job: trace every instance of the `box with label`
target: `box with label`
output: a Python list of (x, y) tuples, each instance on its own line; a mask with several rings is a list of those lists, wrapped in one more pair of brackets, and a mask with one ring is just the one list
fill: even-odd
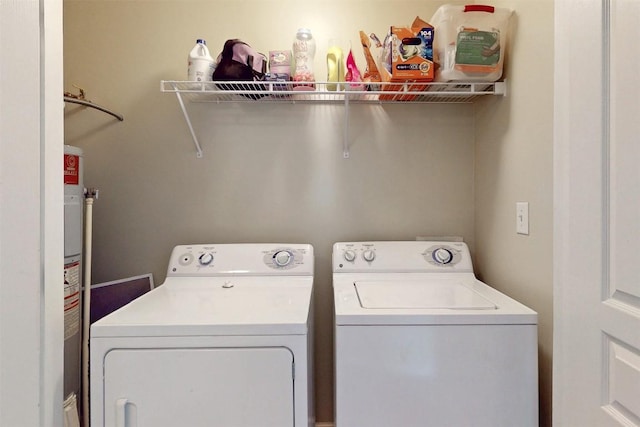
[(280, 50), (278, 51), (269, 51), (269, 70), (272, 75), (276, 74), (282, 76), (291, 76), (291, 51), (287, 50)]
[(392, 42), (392, 58), (391, 81), (432, 81), (434, 77), (433, 51), (434, 29), (431, 25), (416, 16), (411, 28), (391, 26)]
[[(383, 91), (393, 93), (380, 95), (379, 99), (383, 101), (411, 101), (417, 97), (412, 94), (405, 94), (405, 92), (417, 92), (426, 90), (425, 82), (433, 81), (434, 77), (433, 47), (434, 29), (430, 24), (416, 17), (411, 27), (391, 27), (390, 36), (385, 41), (385, 46), (389, 38), (390, 44), (388, 48), (389, 54), (383, 54), (379, 68), (380, 74), (383, 85)], [(397, 83), (418, 82), (414, 84), (392, 84)]]
[(286, 73), (266, 73), (264, 80), (266, 82), (281, 82), (279, 83), (273, 84), (272, 88), (276, 91), (282, 91), (291, 90), (292, 88), (289, 83), (291, 80), (291, 76)]
[[(292, 58), (291, 51), (287, 50), (277, 50), (275, 51), (269, 51), (269, 70), (270, 72), (265, 75), (265, 81), (276, 82), (287, 82), (291, 81), (291, 66)], [(274, 85), (273, 90), (290, 90), (291, 88), (288, 84), (284, 83), (282, 84)]]

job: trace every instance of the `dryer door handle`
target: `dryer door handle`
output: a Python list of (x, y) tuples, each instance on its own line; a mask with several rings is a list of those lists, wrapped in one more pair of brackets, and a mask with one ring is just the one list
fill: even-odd
[(126, 412), (126, 408), (130, 400), (123, 398), (117, 399), (115, 404), (116, 408), (116, 427), (126, 427), (127, 421)]

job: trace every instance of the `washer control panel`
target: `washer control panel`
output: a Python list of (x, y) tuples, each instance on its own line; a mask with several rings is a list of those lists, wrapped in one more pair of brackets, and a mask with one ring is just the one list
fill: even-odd
[(376, 258), (376, 250), (375, 243), (345, 243), (343, 248), (340, 251), (342, 262), (353, 264), (364, 262), (365, 263), (372, 263)]
[(196, 245), (181, 245), (174, 248), (170, 259), (167, 276), (210, 276), (233, 275), (275, 275), (280, 274), (313, 275), (314, 261), (313, 246), (306, 244), (198, 244)]
[(435, 266), (454, 266), (462, 260), (462, 249), (449, 245), (440, 244), (429, 247), (423, 254), (425, 260)]
[(390, 241), (388, 242), (348, 242), (336, 243), (333, 248), (333, 272), (340, 272), (437, 272), (450, 271), (463, 272), (472, 271), (472, 265), (469, 251), (467, 245), (462, 242), (408, 241)]

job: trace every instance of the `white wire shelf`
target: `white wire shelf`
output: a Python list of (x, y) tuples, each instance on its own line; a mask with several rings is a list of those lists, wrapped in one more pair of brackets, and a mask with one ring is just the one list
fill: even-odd
[(399, 104), (454, 103), (471, 103), (484, 96), (493, 95), (506, 96), (506, 82), (417, 82), (360, 84), (321, 82), (306, 83), (298, 82), (248, 82), (244, 81), (210, 82), (176, 81), (162, 80), (161, 85), (161, 92), (174, 93), (178, 100), (188, 126), (196, 148), (198, 159), (204, 156), (186, 109), (184, 99), (191, 102), (234, 103), (248, 102), (257, 104), (266, 103), (286, 103), (345, 104), (343, 151), (344, 158), (349, 158), (349, 104)]
[[(315, 82), (311, 88), (302, 86), (300, 82), (247, 82), (241, 81), (217, 82), (161, 81), (161, 91), (184, 94), (185, 99), (194, 102), (219, 102), (306, 103), (396, 103), (470, 103), (482, 96), (493, 95), (505, 95), (506, 86), (504, 82), (453, 82), (447, 83), (427, 82), (380, 83), (355, 85), (348, 83)], [(344, 90), (329, 90), (330, 88), (342, 89)]]

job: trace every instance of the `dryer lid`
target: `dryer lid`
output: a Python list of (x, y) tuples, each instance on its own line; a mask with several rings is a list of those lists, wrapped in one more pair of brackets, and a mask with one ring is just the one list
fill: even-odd
[(303, 335), (308, 333), (313, 279), (311, 276), (297, 277), (180, 277), (168, 278), (163, 284), (91, 325), (91, 337), (158, 336), (271, 335)]
[(496, 304), (460, 282), (416, 281), (370, 280), (353, 282), (361, 307), (365, 309), (440, 309), (463, 310), (493, 310), (497, 308)]

